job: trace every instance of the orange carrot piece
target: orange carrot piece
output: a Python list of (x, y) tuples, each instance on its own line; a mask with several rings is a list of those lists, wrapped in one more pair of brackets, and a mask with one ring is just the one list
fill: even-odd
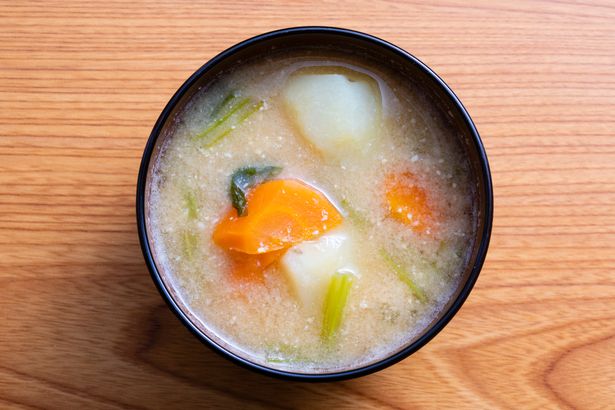
[(241, 283), (248, 282), (255, 282), (262, 283), (264, 278), (263, 273), (266, 269), (280, 258), (285, 252), (285, 250), (281, 250), (260, 254), (249, 254), (233, 251), (228, 251), (231, 263), (231, 277)]
[(417, 179), (413, 173), (407, 171), (399, 174), (396, 173), (388, 174), (385, 181), (386, 193), (389, 215), (393, 218), (403, 223), (408, 225), (416, 232), (420, 233), (431, 227), (433, 219), (433, 215), (428, 196), (424, 188), (419, 185)]
[(323, 193), (299, 180), (274, 180), (268, 181), (254, 188), (248, 195), (248, 215), (239, 218), (236, 210), (232, 209), (215, 228), (212, 237), (215, 243), (224, 248), (249, 254), (261, 254), (287, 248), (297, 243), (318, 237), (328, 230), (338, 226), (342, 221), (343, 217)]

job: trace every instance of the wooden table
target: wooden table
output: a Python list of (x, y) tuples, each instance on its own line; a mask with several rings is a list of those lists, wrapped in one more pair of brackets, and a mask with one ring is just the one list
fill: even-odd
[[(57, 2), (4, 1), (0, 8), (0, 387), (0, 408), (183, 408), (197, 407), (396, 408), (614, 408), (615, 399), (615, 6), (613, 2), (520, 1), (359, 2), (236, 2), (152, 1)], [(496, 206), (491, 251), (473, 294), (449, 326), (424, 349), (394, 367), (361, 379), (333, 384), (304, 384), (277, 381), (243, 370), (216, 356), (193, 338), (166, 308), (151, 281), (138, 246), (134, 210), (136, 176), (142, 150), (156, 118), (176, 88), (205, 61), (241, 39), (277, 28), (313, 24), (341, 26), (373, 33), (407, 49), (435, 69), (458, 94), (474, 118), (487, 149), (493, 173)]]

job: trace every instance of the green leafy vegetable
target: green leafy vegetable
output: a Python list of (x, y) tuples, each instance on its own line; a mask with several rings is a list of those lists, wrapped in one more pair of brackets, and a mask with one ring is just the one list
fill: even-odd
[(181, 233), (182, 250), (185, 256), (189, 258), (192, 258), (197, 248), (198, 243), (198, 239), (197, 235), (193, 232), (189, 230), (186, 230)]
[(193, 220), (197, 218), (198, 216), (198, 207), (196, 199), (194, 192), (190, 191), (186, 191), (184, 194), (184, 202), (185, 202), (188, 213), (188, 219)]
[(332, 339), (341, 325), (343, 313), (348, 297), (350, 289), (354, 280), (354, 276), (349, 273), (336, 272), (331, 279), (325, 299), (324, 310), (324, 315), (321, 335), (322, 339), (327, 341)]
[(381, 249), (380, 253), (383, 258), (394, 272), (395, 272), (399, 279), (401, 281), (407, 285), (410, 290), (421, 302), (425, 303), (427, 300), (425, 293), (416, 285), (410, 277), (408, 273), (404, 270), (399, 262), (391, 255), (385, 250)]
[(263, 107), (264, 101), (257, 101), (249, 97), (241, 99), (234, 93), (231, 93), (221, 101), (221, 103), (212, 110), (211, 120), (203, 131), (192, 138), (195, 140), (202, 140), (207, 149), (220, 141), (250, 116)]
[(247, 215), (247, 204), (246, 195), (248, 189), (264, 181), (277, 175), (281, 172), (282, 168), (275, 166), (268, 166), (256, 167), (252, 166), (238, 169), (231, 176), (230, 190), (229, 191), (233, 207), (237, 210), (238, 216), (243, 216)]

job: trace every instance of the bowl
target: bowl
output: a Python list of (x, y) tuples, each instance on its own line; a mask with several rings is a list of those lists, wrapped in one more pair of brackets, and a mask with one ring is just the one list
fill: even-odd
[[(487, 157), (479, 135), (467, 111), (456, 96), (440, 77), (415, 57), (395, 45), (370, 35), (346, 29), (326, 27), (299, 27), (279, 30), (259, 35), (244, 41), (220, 53), (200, 68), (177, 90), (163, 110), (155, 124), (144, 150), (137, 183), (136, 208), (138, 232), (143, 255), (154, 282), (163, 298), (175, 315), (199, 340), (219, 354), (242, 366), (271, 376), (304, 381), (329, 381), (346, 379), (364, 375), (383, 369), (407, 357), (422, 347), (444, 328), (464, 303), (475, 283), (485, 259), (490, 237), (493, 214), (492, 185)], [(234, 352), (216, 335), (208, 333), (182, 304), (180, 299), (159, 267), (150, 239), (151, 235), (148, 223), (148, 206), (149, 184), (152, 166), (164, 139), (171, 135), (177, 116), (195, 93), (220, 73), (244, 61), (262, 58), (275, 51), (286, 50), (310, 50), (315, 48), (347, 53), (378, 61), (378, 65), (385, 65), (396, 71), (401, 78), (421, 88), (441, 112), (449, 114), (447, 120), (455, 130), (467, 154), (476, 186), (478, 214), (478, 225), (470, 258), (459, 285), (448, 303), (441, 312), (420, 335), (400, 350), (377, 362), (361, 367), (331, 373), (307, 374), (271, 368), (257, 363)]]

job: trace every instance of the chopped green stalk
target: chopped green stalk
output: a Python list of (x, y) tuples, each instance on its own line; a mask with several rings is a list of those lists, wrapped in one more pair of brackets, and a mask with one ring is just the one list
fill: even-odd
[[(399, 279), (407, 285), (415, 296), (422, 302), (426, 302), (426, 296), (422, 290), (416, 286), (412, 280), (397, 261), (388, 253), (383, 249), (380, 250), (383, 257), (399, 277)], [(370, 225), (370, 222), (365, 215), (353, 208), (346, 199), (342, 199), (341, 204), (351, 221), (360, 227), (364, 227)], [(418, 252), (414, 251), (409, 253), (411, 257), (423, 270), (436, 272), (438, 269), (438, 263), (434, 260), (428, 260)], [(442, 251), (446, 245), (444, 241), (441, 241), (438, 249), (438, 253)]]
[(221, 113), (222, 113), (232, 107), (234, 102), (235, 102), (238, 97), (235, 93), (236, 92), (232, 92), (226, 96), (212, 111), (211, 116), (213, 118), (219, 117)]
[(192, 258), (197, 248), (198, 243), (198, 239), (197, 235), (193, 232), (188, 230), (184, 230), (181, 235), (182, 249), (185, 256), (189, 258)]
[(190, 191), (188, 191), (184, 193), (184, 199), (188, 213), (188, 219), (193, 220), (197, 218), (198, 216), (198, 207), (196, 199), (194, 192)]
[(349, 273), (336, 272), (332, 278), (325, 298), (324, 311), (324, 315), (321, 335), (322, 339), (327, 341), (333, 338), (341, 325), (343, 313), (348, 297), (351, 286), (354, 280), (354, 276)]
[(230, 132), (236, 124), (235, 117), (251, 102), (250, 98), (245, 98), (232, 105), (222, 113), (223, 115), (219, 117), (204, 130), (196, 139), (207, 137), (205, 144), (208, 147), (212, 145), (217, 141)]
[(207, 149), (220, 141), (250, 116), (263, 107), (263, 101), (256, 101), (251, 98), (245, 98), (241, 99), (232, 92), (212, 111), (212, 118), (207, 127), (193, 138), (195, 140), (202, 140)]
[(346, 199), (342, 199), (341, 204), (344, 210), (348, 215), (348, 216), (353, 223), (360, 227), (366, 227), (369, 223), (367, 217), (360, 212), (353, 208)]
[(403, 269), (400, 263), (396, 260), (385, 250), (381, 248), (381, 254), (383, 258), (394, 272), (395, 272), (399, 279), (401, 281), (407, 285), (410, 290), (421, 302), (425, 303), (427, 300), (425, 293), (416, 285), (410, 277), (408, 273)]
[(241, 110), (237, 110), (235, 115), (229, 121), (230, 125), (220, 130), (219, 134), (218, 134), (208, 142), (205, 143), (205, 147), (208, 148), (212, 147), (220, 141), (246, 120), (246, 119), (264, 106), (264, 101), (260, 101), (252, 104), (245, 107), (243, 105)]
[(240, 124), (250, 116), (264, 107), (264, 101), (260, 100), (260, 101), (254, 103), (249, 106), (244, 110), (238, 114), (238, 123)]
[(277, 175), (281, 172), (282, 168), (275, 166), (268, 166), (256, 167), (252, 166), (238, 169), (232, 174), (231, 179), (230, 187), (229, 191), (233, 207), (237, 210), (238, 216), (243, 216), (247, 215), (247, 201), (246, 197), (248, 189), (269, 179)]
[(288, 359), (279, 357), (273, 357), (267, 356), (266, 359), (267, 362), (272, 363), (292, 363), (293, 361), (292, 359)]
[(301, 353), (299, 349), (291, 345), (285, 344), (279, 344), (281, 345), (268, 346), (266, 354), (266, 361), (272, 363), (285, 363), (310, 362), (311, 360)]
[(194, 137), (194, 139), (200, 139), (204, 138), (230, 118), (233, 114), (249, 103), (250, 99), (249, 98), (245, 98), (236, 103), (237, 97), (232, 94), (224, 99), (221, 104), (214, 109), (212, 113), (212, 120), (205, 129)]
[(195, 138), (200, 139), (205, 139), (205, 145), (208, 146), (213, 145), (214, 141), (221, 139), (220, 135), (224, 135), (230, 131), (234, 124), (231, 123), (235, 114), (244, 108), (250, 101), (250, 99), (246, 98), (240, 101), (212, 123)]

